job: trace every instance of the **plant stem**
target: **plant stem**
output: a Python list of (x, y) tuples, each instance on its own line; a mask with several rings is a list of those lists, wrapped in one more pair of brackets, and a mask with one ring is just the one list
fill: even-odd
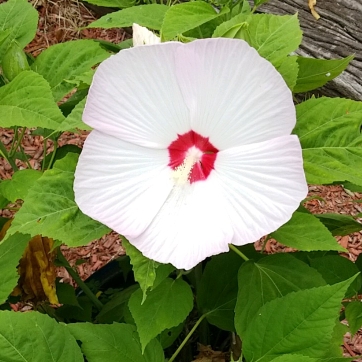
[(99, 311), (103, 308), (103, 305), (90, 289), (81, 279), (77, 272), (72, 268), (68, 261), (64, 256), (61, 251), (59, 247), (57, 257), (58, 259), (68, 272), (74, 280), (83, 291), (85, 294), (93, 303)]
[(10, 165), (14, 171), (14, 172), (18, 171), (18, 167), (16, 165), (14, 160), (9, 156), (7, 151), (5, 147), (1, 141), (0, 144), (0, 152)]
[(53, 140), (54, 149), (50, 160), (48, 165), (48, 169), (50, 169), (54, 161), (55, 156), (57, 151), (58, 143), (56, 140), (54, 142)]
[(231, 244), (229, 244), (229, 248), (235, 252), (237, 254), (243, 259), (246, 261), (247, 261), (250, 259), (248, 258), (238, 249), (233, 245)]
[(46, 170), (45, 169), (46, 158), (47, 146), (47, 138), (44, 138), (43, 143), (43, 154), (42, 167), (42, 171)]
[(193, 327), (185, 338), (181, 344), (169, 360), (169, 362), (173, 362), (179, 353), (188, 341), (197, 328), (206, 316), (206, 314), (203, 314), (197, 321)]

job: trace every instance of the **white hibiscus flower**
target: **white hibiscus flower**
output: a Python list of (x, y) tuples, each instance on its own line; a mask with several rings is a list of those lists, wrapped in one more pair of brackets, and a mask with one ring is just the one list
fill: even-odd
[(257, 51), (241, 40), (220, 38), (200, 40), (185, 44), (173, 42), (138, 47), (124, 50), (104, 61), (96, 71), (89, 93), (83, 117), (84, 122), (94, 128), (86, 141), (76, 170), (74, 187), (76, 202), (84, 213), (108, 226), (124, 236), (147, 257), (162, 263), (170, 263), (178, 268), (190, 269), (209, 256), (228, 251), (228, 244), (241, 245), (252, 242), (273, 231), (288, 221), (307, 193), (301, 149), (297, 136), (290, 134), (296, 122), (291, 92), (280, 75), (270, 63), (258, 55)]

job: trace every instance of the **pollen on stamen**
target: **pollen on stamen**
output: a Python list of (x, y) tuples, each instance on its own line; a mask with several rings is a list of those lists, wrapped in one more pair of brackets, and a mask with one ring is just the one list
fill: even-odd
[(175, 168), (172, 173), (172, 177), (175, 185), (181, 186), (186, 184), (190, 182), (191, 173), (194, 166), (199, 161), (202, 156), (202, 152), (198, 149), (196, 147), (192, 147), (188, 152), (182, 164)]

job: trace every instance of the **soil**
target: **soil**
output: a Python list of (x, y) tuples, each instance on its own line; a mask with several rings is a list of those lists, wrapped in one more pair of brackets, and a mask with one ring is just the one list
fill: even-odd
[[(76, 39), (101, 39), (116, 43), (130, 37), (128, 29), (85, 29), (83, 28), (100, 16), (85, 6), (82, 2), (75, 0), (31, 0), (32, 5), (38, 10), (40, 17), (36, 38), (24, 49), (35, 57), (50, 45)], [(72, 266), (79, 260), (84, 262), (76, 267), (83, 280), (111, 260), (124, 253), (118, 235), (113, 232), (85, 246), (76, 248), (62, 247), (63, 252)], [(323, 213), (332, 212), (355, 216), (362, 214), (362, 204), (356, 202), (362, 195), (345, 190), (342, 186), (318, 186), (310, 185), (309, 196), (319, 196), (306, 201), (305, 205), (312, 213)], [(41, 136), (35, 136), (31, 134), (31, 130), (27, 130), (23, 143), (25, 152), (30, 156), (29, 162), (33, 168), (40, 169), (43, 156), (43, 140)], [(354, 261), (362, 251), (362, 233), (358, 232), (342, 237), (337, 237), (338, 242), (349, 251), (345, 256)], [(346, 357), (356, 357), (355, 361), (362, 361), (362, 330), (354, 336), (345, 335), (344, 351)], [(70, 144), (81, 146), (87, 136), (87, 131), (76, 134), (65, 132), (59, 140), (59, 145)], [(293, 251), (291, 249), (279, 244), (274, 240), (268, 240), (264, 250), (269, 253)], [(12, 172), (9, 164), (0, 157), (0, 175), (1, 179), (11, 178)], [(13, 131), (0, 128), (0, 140), (6, 145), (10, 145), (13, 137)], [(58, 274), (64, 281), (74, 285), (73, 281), (64, 269), (59, 269)], [(8, 209), (0, 210), (0, 216), (11, 217), (12, 213)], [(53, 148), (52, 141), (47, 142), (47, 152), (51, 152)], [(261, 249), (263, 240), (254, 243), (257, 249)], [(17, 166), (26, 167), (26, 165), (19, 161)], [(362, 222), (362, 218), (357, 218), (358, 222)], [(0, 0), (1, 4), (5, 0)]]

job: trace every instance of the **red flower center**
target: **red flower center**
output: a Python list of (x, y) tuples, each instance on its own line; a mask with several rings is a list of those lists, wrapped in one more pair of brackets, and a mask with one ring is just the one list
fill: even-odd
[(170, 161), (168, 165), (174, 170), (175, 183), (184, 183), (188, 181), (192, 183), (197, 181), (206, 180), (214, 168), (214, 163), (216, 159), (217, 153), (219, 150), (210, 143), (208, 137), (204, 137), (192, 130), (182, 135), (178, 135), (177, 139), (171, 143), (168, 148)]

